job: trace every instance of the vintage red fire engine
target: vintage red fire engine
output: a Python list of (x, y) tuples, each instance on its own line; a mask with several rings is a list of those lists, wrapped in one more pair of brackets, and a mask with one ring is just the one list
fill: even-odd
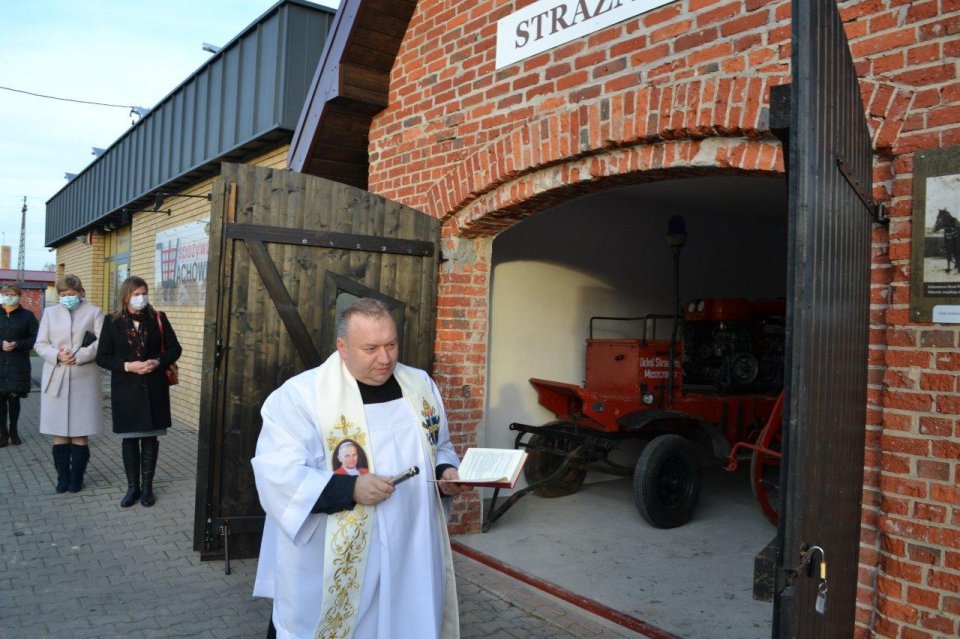
[[(631, 318), (593, 317), (586, 345), (585, 385), (531, 378), (540, 404), (555, 414), (557, 420), (541, 426), (513, 423), (510, 428), (518, 433), (515, 444), (531, 453), (524, 470), (528, 486), (498, 506), (496, 492), (484, 520), (484, 531), (521, 497), (531, 491), (542, 497), (558, 497), (578, 491), (589, 468), (633, 477), (634, 502), (639, 512), (653, 527), (668, 528), (682, 525), (691, 519), (700, 494), (702, 462), (712, 457), (732, 471), (743, 458), (750, 457), (752, 487), (765, 516), (777, 522), (784, 349), (785, 307), (784, 301), (717, 298), (691, 301), (685, 306), (682, 323), (674, 321), (677, 338), (657, 338), (657, 330), (675, 317), (657, 314)], [(610, 461), (608, 456), (623, 440), (642, 440), (645, 444), (633, 469)], [(639, 339), (594, 339), (598, 326), (627, 322), (639, 325)]]

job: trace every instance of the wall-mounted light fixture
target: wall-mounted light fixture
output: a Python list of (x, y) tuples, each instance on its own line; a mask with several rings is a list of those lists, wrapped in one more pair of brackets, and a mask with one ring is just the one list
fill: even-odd
[(64, 179), (68, 180), (66, 181), (71, 181), (77, 177), (77, 174), (68, 172), (64, 172)]
[(165, 212), (169, 216), (171, 215), (172, 209), (161, 210), (161, 206), (162, 206), (165, 200), (165, 193), (159, 192), (154, 195), (152, 212)]
[(204, 195), (182, 194), (159, 191), (154, 195), (153, 206), (153, 212), (167, 212), (168, 217), (171, 213), (171, 209), (166, 209), (165, 211), (161, 211), (161, 208), (167, 198), (191, 198), (204, 199), (208, 201), (212, 201), (212, 196), (209, 194)]
[(202, 44), (202, 50), (210, 53), (215, 54), (219, 53), (222, 49), (222, 47), (210, 43), (204, 42)]
[(92, 153), (92, 155), (98, 157), (104, 153), (105, 153), (105, 149), (97, 147), (91, 147)]

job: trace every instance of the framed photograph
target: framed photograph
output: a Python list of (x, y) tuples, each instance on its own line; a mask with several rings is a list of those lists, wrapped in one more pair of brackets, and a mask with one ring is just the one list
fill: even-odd
[(911, 277), (911, 321), (947, 323), (960, 323), (960, 146), (918, 152), (914, 158), (913, 210)]

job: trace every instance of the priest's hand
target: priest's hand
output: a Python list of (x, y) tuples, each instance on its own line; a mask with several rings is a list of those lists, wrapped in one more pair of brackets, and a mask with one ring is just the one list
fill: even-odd
[(395, 490), (394, 486), (390, 483), (389, 478), (370, 473), (358, 476), (353, 488), (353, 500), (357, 503), (365, 505), (374, 505), (383, 501), (389, 497)]
[[(454, 483), (439, 483), (438, 485), (442, 494), (449, 496), (455, 496), (459, 494), (473, 490), (473, 486), (468, 484)], [(442, 480), (458, 480), (460, 477), (457, 469), (451, 467), (444, 470), (441, 476)]]

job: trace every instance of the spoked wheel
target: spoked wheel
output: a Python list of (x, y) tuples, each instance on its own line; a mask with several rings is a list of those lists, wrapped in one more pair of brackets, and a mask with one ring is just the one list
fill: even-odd
[[(533, 436), (528, 445), (529, 457), (524, 467), (524, 476), (529, 485), (533, 485), (553, 475), (564, 462), (565, 454), (575, 449), (576, 445), (566, 439), (537, 434)], [(582, 464), (575, 461), (558, 477), (554, 481), (536, 486), (533, 491), (537, 496), (547, 498), (561, 497), (577, 492), (583, 483), (587, 470)]]
[(701, 487), (701, 469), (697, 452), (693, 445), (681, 436), (669, 434), (658, 436), (645, 446), (636, 465), (633, 480), (634, 502), (641, 516), (655, 528), (671, 528), (681, 526), (690, 520), (698, 501)]
[(762, 511), (769, 521), (776, 525), (779, 517), (780, 501), (780, 453), (782, 446), (782, 419), (784, 396), (781, 392), (766, 425), (757, 440), (758, 449), (754, 450), (751, 460), (750, 475), (753, 493), (759, 504)]

